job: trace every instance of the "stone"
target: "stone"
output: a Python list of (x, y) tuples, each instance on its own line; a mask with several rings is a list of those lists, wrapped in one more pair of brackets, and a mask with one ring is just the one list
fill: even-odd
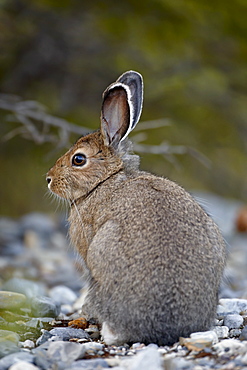
[(0, 341), (5, 340), (7, 340), (12, 341), (12, 342), (17, 344), (19, 342), (19, 338), (20, 339), (18, 334), (14, 332), (7, 330), (0, 330)]
[(231, 329), (229, 332), (229, 338), (238, 337), (241, 335), (241, 329)]
[(247, 352), (246, 354), (240, 357), (241, 365), (247, 365)]
[(36, 317), (51, 317), (55, 318), (59, 315), (60, 309), (51, 299), (51, 298), (43, 296), (38, 296), (40, 297), (33, 297), (30, 302), (32, 315)]
[(229, 334), (229, 328), (226, 326), (215, 326), (213, 330), (214, 330), (217, 335), (218, 339), (223, 339), (228, 338)]
[(77, 295), (69, 288), (65, 286), (61, 285), (60, 285), (50, 289), (49, 294), (50, 298), (58, 305), (67, 305), (65, 304), (72, 305), (76, 301), (77, 297)]
[(246, 353), (247, 349), (247, 344), (246, 342), (242, 342), (236, 339), (225, 339), (221, 341), (213, 346), (213, 348), (216, 352), (219, 357), (223, 356), (227, 354), (229, 356), (235, 355), (242, 354)]
[[(99, 370), (103, 368), (109, 368), (108, 362), (103, 359), (99, 358), (98, 359), (84, 360), (79, 360), (70, 365), (69, 370), (91, 370), (96, 369), (94, 370)], [(124, 370), (124, 368), (119, 369), (117, 370)], [(132, 368), (130, 368), (127, 370), (132, 370)], [(68, 370), (68, 369), (69, 368), (65, 369)], [(153, 370), (155, 369), (156, 370), (154, 367)]]
[[(6, 356), (16, 352), (19, 352), (20, 350), (20, 349), (17, 344), (16, 344), (11, 341), (7, 340), (2, 340), (4, 341), (0, 341), (0, 358), (4, 358), (4, 356)], [(1, 370), (1, 366), (0, 368)]]
[(31, 354), (27, 352), (20, 352), (16, 353), (13, 353), (0, 359), (0, 369), (3, 370), (8, 370), (12, 365), (21, 361), (23, 361), (29, 363), (33, 363), (34, 356)]
[[(165, 370), (190, 370), (195, 369), (193, 362), (186, 359), (182, 357), (166, 358), (166, 356), (164, 361), (165, 365)], [(200, 370), (201, 370), (201, 368), (197, 369)]]
[(94, 339), (99, 339), (101, 335), (100, 331), (97, 325), (89, 325), (89, 327), (84, 330), (89, 334), (91, 339), (96, 340)]
[(34, 342), (30, 340), (25, 340), (27, 341), (23, 342), (22, 346), (24, 347), (22, 348), (33, 349), (35, 346)]
[(55, 230), (56, 228), (54, 221), (50, 218), (43, 214), (39, 213), (31, 213), (22, 217), (20, 222), (21, 226), (24, 231), (30, 230), (34, 231), (38, 234), (40, 234), (45, 238), (49, 237)]
[(14, 257), (23, 254), (24, 248), (24, 246), (22, 242), (18, 240), (17, 241), (11, 242), (10, 242), (6, 245), (3, 247), (1, 247), (1, 254), (2, 258), (4, 256)]
[(12, 365), (9, 369), (10, 370), (38, 370), (40, 369), (36, 366), (28, 362), (24, 361), (20, 361)]
[(63, 362), (67, 364), (71, 364), (75, 360), (83, 358), (86, 352), (84, 347), (78, 343), (72, 342), (57, 341), (55, 342), (51, 342), (47, 351), (47, 355), (49, 359), (53, 362)]
[(220, 316), (220, 315), (225, 316), (228, 314), (239, 314), (244, 312), (247, 311), (247, 300), (245, 299), (240, 299), (236, 298), (230, 299), (225, 299), (223, 298), (219, 300), (219, 304), (217, 308), (217, 315)]
[(73, 312), (73, 310), (72, 306), (67, 304), (63, 304), (62, 306), (61, 304), (61, 310), (60, 315), (62, 314), (66, 316), (67, 316)]
[(244, 327), (241, 332), (241, 334), (239, 338), (241, 340), (247, 340), (247, 326), (244, 326)]
[(40, 346), (47, 342), (52, 336), (49, 331), (43, 329), (41, 330), (42, 334), (37, 340), (36, 343), (37, 346)]
[(96, 342), (89, 342), (81, 344), (83, 347), (85, 351), (86, 352), (90, 351), (91, 352), (95, 352), (102, 351), (104, 348), (104, 344)]
[(50, 317), (41, 317), (37, 318), (32, 318), (24, 324), (28, 327), (31, 328), (41, 329), (43, 328), (45, 324), (48, 324), (54, 320), (54, 318)]
[(139, 369), (146, 370), (152, 370), (154, 369), (159, 370), (163, 370), (163, 362), (162, 358), (156, 347), (151, 346), (147, 346), (147, 347), (139, 351), (136, 356), (132, 358), (131, 363), (131, 365), (129, 369), (134, 370), (141, 370)]
[(45, 295), (45, 288), (44, 284), (21, 278), (15, 278), (15, 277), (10, 279), (4, 283), (2, 289), (14, 292), (23, 294), (24, 295), (29, 299), (36, 296), (41, 296)]
[(26, 299), (25, 295), (10, 291), (0, 291), (0, 310), (14, 310), (15, 308), (19, 308), (25, 305), (26, 303)]
[(90, 339), (89, 335), (82, 329), (77, 329), (66, 327), (57, 327), (59, 328), (55, 328), (50, 331), (50, 335), (60, 338), (60, 340), (67, 341), (73, 338), (84, 339)]
[(19, 335), (11, 331), (5, 330), (0, 330), (0, 358), (4, 357), (5, 356), (19, 351), (20, 350), (18, 346), (19, 340)]
[[(2, 251), (2, 246), (8, 246), (8, 244), (12, 243), (19, 239), (21, 239), (22, 235), (22, 229), (18, 222), (15, 221), (9, 218), (4, 217), (0, 217), (0, 237), (1, 253)], [(7, 249), (6, 247), (6, 251), (7, 253)]]
[(48, 343), (44, 343), (44, 348), (42, 344), (42, 346), (32, 350), (32, 352), (34, 356), (34, 361), (35, 365), (39, 368), (43, 370), (46, 369), (52, 369), (52, 361), (48, 358), (47, 353), (47, 348), (48, 348), (50, 343), (46, 342)]
[(232, 314), (225, 316), (224, 321), (224, 325), (228, 327), (230, 329), (239, 329), (243, 324), (243, 317), (238, 314)]
[(210, 347), (214, 344), (218, 342), (218, 338), (216, 333), (212, 330), (213, 331), (198, 332), (190, 334), (190, 338), (183, 338), (181, 337), (179, 341), (181, 345), (185, 346), (191, 351), (198, 351), (198, 352), (205, 348)]

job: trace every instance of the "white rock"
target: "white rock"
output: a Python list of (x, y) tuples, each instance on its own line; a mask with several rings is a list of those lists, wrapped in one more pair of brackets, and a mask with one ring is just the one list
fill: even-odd
[(56, 304), (63, 305), (63, 304), (66, 305), (66, 304), (71, 305), (76, 301), (77, 297), (77, 295), (69, 288), (67, 286), (59, 285), (60, 286), (56, 286), (49, 291), (49, 295)]
[(214, 344), (218, 342), (218, 337), (214, 330), (210, 331), (202, 332), (191, 333), (190, 338), (186, 338), (180, 337), (179, 341), (181, 346), (185, 346), (191, 351), (200, 351), (205, 348), (210, 347)]
[(217, 311), (218, 313), (221, 309), (222, 311), (223, 312), (235, 313), (239, 314), (242, 312), (243, 312), (247, 311), (247, 299), (236, 299), (238, 298), (226, 299), (223, 298), (219, 300), (219, 305), (217, 309)]
[(51, 342), (47, 351), (47, 356), (53, 361), (57, 361), (57, 362), (61, 361), (67, 363), (71, 363), (76, 360), (84, 357), (85, 351), (84, 347), (78, 343), (73, 342), (55, 341), (56, 342)]
[(95, 351), (95, 352), (103, 350), (104, 346), (103, 344), (95, 342), (89, 342), (81, 344), (85, 350), (86, 351)]
[(247, 352), (245, 355), (240, 357), (240, 355), (238, 359), (240, 360), (243, 365), (247, 365)]
[(30, 340), (26, 340), (23, 344), (24, 349), (25, 348), (27, 348), (31, 349), (35, 347), (35, 346), (34, 342)]
[(39, 370), (39, 368), (33, 364), (29, 363), (25, 361), (20, 361), (12, 365), (9, 369), (10, 370)]
[(163, 370), (163, 361), (161, 356), (157, 349), (152, 346), (148, 346), (139, 352), (138, 352), (136, 356), (132, 358), (129, 364), (128, 370), (158, 370)]
[(73, 309), (71, 305), (67, 304), (63, 304), (61, 305), (61, 309), (60, 316), (62, 312), (63, 315), (67, 315), (71, 313), (72, 311), (73, 313)]
[(226, 326), (215, 326), (213, 330), (214, 330), (214, 331), (217, 335), (218, 339), (223, 339), (228, 338), (229, 334), (229, 328)]
[(213, 348), (217, 353), (220, 356), (224, 355), (227, 353), (228, 356), (240, 354), (245, 354), (247, 350), (247, 343), (245, 342), (240, 342), (239, 340), (235, 339), (225, 339), (221, 341), (213, 346)]
[(214, 344), (218, 342), (218, 338), (216, 333), (214, 332), (216, 331), (210, 330), (212, 331), (198, 332), (193, 333), (190, 335), (191, 339), (198, 340), (202, 340), (212, 342), (212, 344)]
[(237, 314), (229, 314), (231, 315), (227, 315), (224, 319), (224, 325), (226, 326), (230, 329), (239, 329), (243, 324), (243, 317)]

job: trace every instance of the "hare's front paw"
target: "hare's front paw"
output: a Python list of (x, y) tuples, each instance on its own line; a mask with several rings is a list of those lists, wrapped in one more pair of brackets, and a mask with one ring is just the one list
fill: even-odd
[(101, 334), (105, 343), (108, 345), (118, 344), (120, 338), (119, 337), (117, 334), (113, 333), (106, 322), (103, 322), (102, 327)]

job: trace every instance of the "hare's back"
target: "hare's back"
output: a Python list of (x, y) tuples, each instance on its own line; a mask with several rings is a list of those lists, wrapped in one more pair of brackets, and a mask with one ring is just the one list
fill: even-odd
[(191, 264), (202, 265), (206, 263), (217, 264), (224, 253), (225, 246), (218, 228), (212, 220), (188, 192), (170, 180), (150, 175), (144, 174), (125, 183), (124, 188), (118, 191), (123, 195), (117, 194), (117, 200), (114, 207), (115, 213), (115, 218), (121, 226), (121, 238), (125, 240), (125, 244), (127, 249), (137, 248), (139, 253), (154, 255), (155, 253), (159, 254), (163, 253), (163, 257), (167, 260), (175, 258), (177, 260), (184, 258)]

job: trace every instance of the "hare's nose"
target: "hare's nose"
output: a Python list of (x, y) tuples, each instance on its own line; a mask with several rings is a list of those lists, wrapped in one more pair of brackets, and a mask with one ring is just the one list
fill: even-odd
[(48, 184), (48, 186), (51, 182), (53, 180), (49, 177), (47, 177), (46, 180)]

